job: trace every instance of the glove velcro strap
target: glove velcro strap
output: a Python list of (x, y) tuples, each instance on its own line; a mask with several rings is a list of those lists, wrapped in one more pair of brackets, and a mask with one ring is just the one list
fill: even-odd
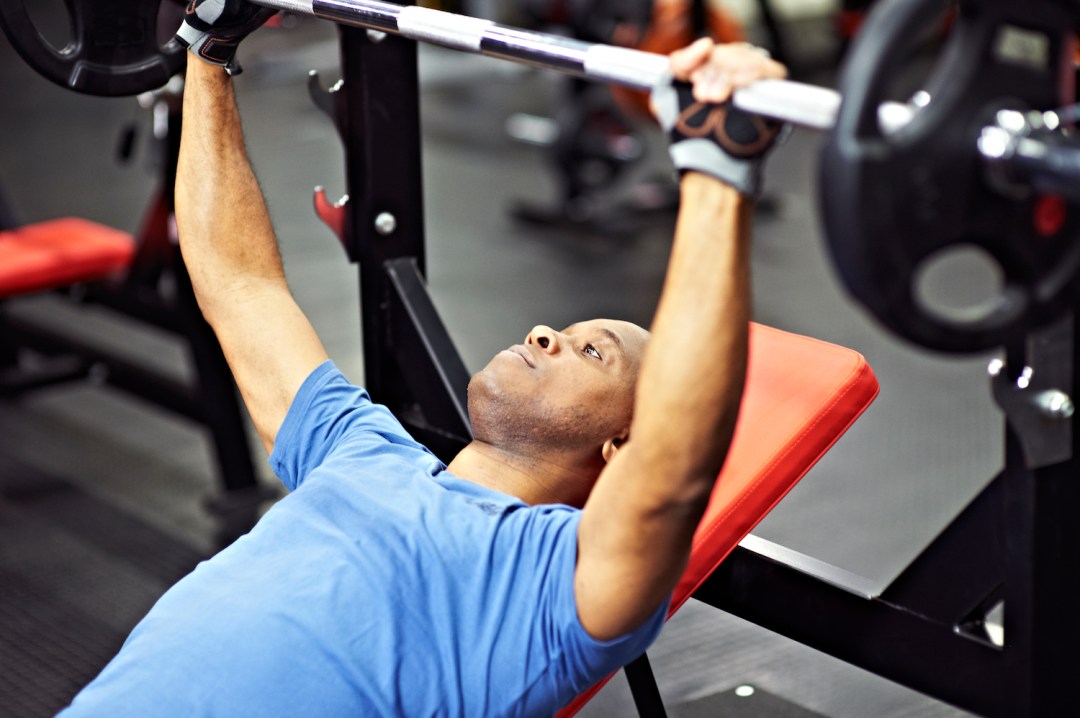
[(204, 61), (224, 67), (232, 75), (240, 74), (241, 68), (236, 59), (236, 52), (240, 41), (263, 24), (278, 11), (272, 8), (265, 8), (234, 0), (192, 0), (186, 9), (184, 22), (176, 33), (177, 40)]
[(238, 42), (234, 40), (229, 40), (210, 37), (198, 48), (198, 55), (203, 58), (215, 64), (228, 65), (234, 60)]
[(205, 31), (197, 29), (185, 22), (180, 26), (175, 35), (177, 39), (185, 47), (190, 47), (196, 43), (205, 36)]

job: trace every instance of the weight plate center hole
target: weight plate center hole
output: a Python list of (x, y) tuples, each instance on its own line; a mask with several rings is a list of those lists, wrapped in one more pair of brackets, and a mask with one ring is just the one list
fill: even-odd
[(64, 0), (28, 0), (24, 3), (28, 15), (31, 21), (44, 41), (59, 53), (72, 42), (74, 38), (70, 15), (66, 6)]
[(921, 308), (929, 314), (947, 322), (972, 323), (985, 319), (1001, 306), (1005, 284), (1004, 273), (996, 259), (983, 249), (973, 245), (959, 245), (936, 252), (924, 259), (916, 271), (914, 282), (914, 296)]

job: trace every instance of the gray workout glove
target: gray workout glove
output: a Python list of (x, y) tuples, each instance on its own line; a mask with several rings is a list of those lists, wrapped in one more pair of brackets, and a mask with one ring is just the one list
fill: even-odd
[(760, 191), (764, 158), (783, 128), (783, 124), (738, 110), (730, 101), (719, 105), (697, 102), (693, 97), (691, 84), (668, 78), (653, 89), (651, 97), (654, 110), (661, 125), (669, 134), (669, 152), (679, 172), (698, 171), (714, 176), (745, 195), (756, 196)]
[(177, 40), (202, 60), (225, 68), (230, 75), (239, 75), (242, 70), (235, 56), (240, 41), (263, 24), (277, 12), (273, 9), (257, 6), (242, 0), (190, 0), (185, 10), (184, 20), (176, 35)]

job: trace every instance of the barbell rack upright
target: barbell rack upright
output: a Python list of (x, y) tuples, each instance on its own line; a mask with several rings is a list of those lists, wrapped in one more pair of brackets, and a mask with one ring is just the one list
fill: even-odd
[[(321, 18), (340, 24), (396, 35), (469, 53), (487, 56), (647, 92), (667, 76), (668, 60), (664, 55), (580, 40), (506, 26), (488, 20), (417, 6), (406, 6), (375, 0), (251, 0), (256, 5)], [(807, 128), (825, 130), (834, 126), (841, 96), (835, 90), (786, 80), (763, 80), (735, 92), (733, 102), (740, 109)], [(894, 105), (890, 111), (904, 118), (903, 105)], [(882, 120), (890, 124), (883, 111)]]

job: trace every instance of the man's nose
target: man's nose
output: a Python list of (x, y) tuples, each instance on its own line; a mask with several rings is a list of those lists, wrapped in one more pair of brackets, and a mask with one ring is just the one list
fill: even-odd
[(553, 354), (559, 352), (559, 335), (557, 331), (545, 325), (536, 325), (530, 332), (526, 338), (526, 343), (536, 345), (549, 354)]

